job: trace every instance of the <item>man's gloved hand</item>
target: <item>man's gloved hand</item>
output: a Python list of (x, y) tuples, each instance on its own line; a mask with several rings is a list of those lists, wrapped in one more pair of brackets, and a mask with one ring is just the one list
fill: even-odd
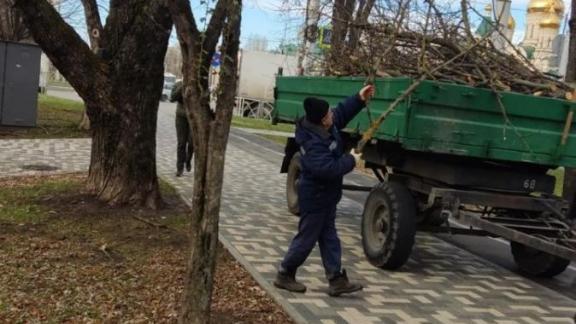
[(374, 86), (372, 85), (368, 85), (364, 87), (359, 91), (359, 95), (360, 99), (366, 103), (374, 96), (375, 90)]

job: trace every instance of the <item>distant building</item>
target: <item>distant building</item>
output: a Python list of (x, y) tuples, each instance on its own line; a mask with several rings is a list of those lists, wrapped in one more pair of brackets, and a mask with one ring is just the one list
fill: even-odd
[(266, 37), (258, 35), (251, 35), (248, 39), (246, 44), (247, 45), (243, 48), (250, 51), (267, 51), (268, 45), (268, 41)]
[[(561, 76), (565, 74), (568, 51), (568, 37), (559, 34), (565, 8), (564, 3), (560, 0), (530, 0), (526, 10), (526, 18), (524, 38), (516, 48), (538, 69), (543, 72), (555, 74)], [(495, 14), (492, 10), (491, 4), (485, 7), (485, 13), (479, 26), (475, 33), (480, 37), (484, 36), (494, 28), (494, 18)], [(502, 31), (508, 40), (512, 40), (516, 26), (514, 18), (509, 13), (509, 6), (506, 13), (509, 18)], [(508, 45), (507, 52), (514, 54), (517, 52)], [(495, 4), (504, 3), (507, 0), (498, 0)]]
[[(484, 36), (495, 28), (496, 15), (493, 11), (491, 5), (486, 5), (484, 9), (485, 10), (484, 14), (481, 18), (481, 22), (479, 26), (476, 31), (476, 34), (480, 37)], [(508, 17), (506, 24), (503, 24), (503, 28), (502, 33), (508, 40), (512, 40), (513, 38), (516, 25), (515, 19), (510, 15), (509, 6), (502, 10), (509, 10), (503, 16)], [(494, 37), (501, 37), (500, 33), (494, 33)], [(508, 42), (504, 42), (505, 46), (503, 47), (505, 48), (509, 46)], [(499, 2), (505, 2), (504, 0)]]
[(174, 75), (178, 78), (182, 78), (182, 56), (180, 48), (181, 47), (175, 46), (171, 47), (168, 47), (165, 58), (165, 72), (170, 73)]
[(563, 36), (559, 35), (559, 31), (561, 24), (565, 8), (564, 3), (560, 0), (531, 0), (527, 6), (526, 25), (524, 40), (520, 43), (520, 47), (525, 51), (526, 55), (538, 69), (544, 72), (559, 73), (559, 68), (563, 42), (562, 43)]

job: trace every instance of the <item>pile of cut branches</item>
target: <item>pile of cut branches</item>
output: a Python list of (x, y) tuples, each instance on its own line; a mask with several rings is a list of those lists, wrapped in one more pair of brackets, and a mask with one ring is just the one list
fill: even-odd
[(538, 70), (523, 55), (520, 50), (509, 42), (505, 50), (496, 49), (493, 35), (499, 32), (495, 27), (489, 35), (481, 36), (471, 34), (468, 19), (461, 19), (458, 23), (441, 21), (437, 10), (428, 10), (420, 25), (411, 24), (404, 21), (384, 19), (362, 26), (362, 38), (356, 48), (344, 48), (340, 60), (331, 60), (326, 68), (327, 75), (348, 76), (384, 77), (405, 76), (446, 82), (491, 89), (495, 91), (510, 91), (539, 96), (544, 96), (571, 100), (576, 99), (576, 93), (573, 88), (557, 79)]

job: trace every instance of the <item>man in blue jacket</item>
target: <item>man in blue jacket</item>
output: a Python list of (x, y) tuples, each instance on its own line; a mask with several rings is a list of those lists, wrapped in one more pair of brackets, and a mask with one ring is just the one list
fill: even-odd
[(329, 282), (329, 295), (336, 296), (361, 290), (363, 287), (359, 284), (349, 282), (346, 272), (341, 268), (341, 247), (335, 225), (336, 207), (342, 196), (342, 188), (343, 176), (353, 170), (355, 163), (354, 157), (346, 151), (339, 132), (360, 112), (374, 92), (373, 86), (366, 86), (357, 94), (346, 99), (331, 111), (327, 102), (321, 99), (310, 97), (303, 101), (306, 116), (297, 123), (295, 138), (300, 147), (301, 174), (298, 191), (300, 218), (297, 234), (291, 242), (289, 249), (280, 266), (274, 285), (279, 288), (302, 293), (306, 291), (306, 287), (295, 279), (297, 269), (302, 265), (318, 242), (325, 272)]

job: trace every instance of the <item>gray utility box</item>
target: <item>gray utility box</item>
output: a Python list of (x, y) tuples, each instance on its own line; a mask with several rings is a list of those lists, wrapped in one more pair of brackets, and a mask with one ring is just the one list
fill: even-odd
[(41, 49), (35, 45), (0, 41), (0, 126), (25, 126), (32, 127), (36, 126), (38, 93), (41, 53)]

